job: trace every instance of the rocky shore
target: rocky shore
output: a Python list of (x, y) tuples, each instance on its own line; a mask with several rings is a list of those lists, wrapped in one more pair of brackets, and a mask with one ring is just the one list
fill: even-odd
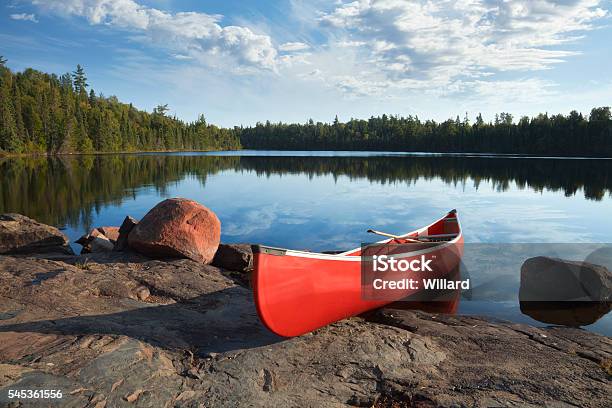
[[(609, 407), (612, 393), (612, 339), (576, 328), (558, 327), (539, 328), (478, 317), (435, 314), (386, 308), (342, 321), (297, 338), (281, 339), (261, 326), (255, 310), (249, 285), (251, 255), (248, 245), (220, 245), (211, 264), (191, 259), (170, 258), (156, 259), (129, 250), (102, 250), (80, 255), (72, 254), (61, 232), (37, 222), (19, 244), (13, 231), (26, 229), (29, 221), (12, 214), (0, 219), (0, 311), (0, 406), (123, 407), (233, 407), (237, 406), (330, 407), (358, 406), (367, 407)], [(8, 400), (8, 391), (24, 389), (62, 390), (62, 400)], [(94, 237), (111, 241), (113, 249), (121, 239), (120, 230), (113, 230), (114, 239)], [(21, 222), (17, 229), (11, 222)]]

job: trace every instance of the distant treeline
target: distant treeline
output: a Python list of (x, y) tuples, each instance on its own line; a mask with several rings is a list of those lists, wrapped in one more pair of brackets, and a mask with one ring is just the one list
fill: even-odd
[(96, 95), (93, 89), (88, 89), (86, 74), (80, 65), (73, 73), (59, 76), (30, 69), (15, 74), (5, 66), (6, 60), (0, 57), (0, 151), (16, 153), (52, 153), (137, 151), (160, 150), (217, 150), (236, 149), (240, 147), (239, 139), (235, 131), (207, 124), (203, 116), (192, 124), (167, 116), (167, 105), (160, 105), (151, 113), (138, 110), (130, 104), (120, 103), (115, 96), (107, 97)]
[(588, 118), (573, 110), (568, 116), (541, 114), (533, 118), (523, 117), (516, 124), (512, 115), (505, 113), (496, 116), (493, 123), (484, 122), (480, 113), (473, 124), (466, 116), (462, 121), (459, 117), (439, 123), (431, 120), (423, 121), (415, 116), (401, 117), (384, 115), (366, 120), (353, 119), (345, 123), (339, 122), (337, 118), (332, 124), (310, 121), (304, 124), (267, 123), (241, 129), (240, 140), (244, 149), (310, 150), (354, 150), (432, 152), (460, 152), (570, 156), (612, 157), (612, 119), (609, 107), (593, 108)]
[(485, 122), (480, 113), (472, 124), (468, 117), (452, 119), (439, 123), (432, 120), (424, 121), (415, 116), (404, 117), (383, 115), (365, 120), (352, 119), (342, 124), (337, 118), (331, 123), (309, 121), (305, 124), (259, 123), (253, 127), (238, 127), (227, 129), (208, 124), (202, 115), (196, 122), (187, 123), (167, 115), (167, 105), (159, 105), (150, 113), (138, 110), (131, 105), (119, 102), (115, 96), (105, 97), (88, 88), (87, 78), (82, 67), (78, 66), (74, 72), (59, 76), (30, 69), (15, 74), (4, 65), (6, 61), (0, 56), (0, 151), (20, 153), (49, 153), (184, 150), (223, 150), (240, 148), (274, 150), (353, 150), (492, 153), (567, 156), (612, 157), (612, 115), (609, 107), (593, 108), (587, 118), (574, 110), (568, 115), (541, 114), (533, 118), (523, 117), (516, 122), (510, 113), (497, 114), (493, 122)]

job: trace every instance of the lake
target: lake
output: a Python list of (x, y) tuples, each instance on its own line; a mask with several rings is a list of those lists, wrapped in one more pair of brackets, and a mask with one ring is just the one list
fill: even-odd
[[(496, 275), (496, 266), (483, 271), (476, 267), (469, 269), (475, 290), (461, 300), (459, 311), (542, 325), (520, 312), (517, 297), (520, 280), (520, 264), (510, 253), (526, 243), (530, 254), (567, 253), (561, 244), (570, 243), (583, 260), (600, 243), (612, 242), (612, 159), (545, 158), (485, 155), (449, 155), (370, 152), (300, 152), (240, 151), (232, 152), (103, 155), (0, 158), (0, 213), (17, 212), (59, 227), (74, 241), (93, 226), (119, 225), (127, 214), (139, 219), (162, 198), (181, 196), (201, 202), (216, 212), (222, 222), (222, 241), (256, 243), (296, 249), (321, 250), (346, 250), (374, 240), (365, 230), (372, 228), (393, 233), (406, 232), (428, 224), (455, 207), (458, 211), (468, 248), (494, 248), (501, 256), (518, 262)], [(586, 329), (612, 335), (612, 314), (608, 314)]]

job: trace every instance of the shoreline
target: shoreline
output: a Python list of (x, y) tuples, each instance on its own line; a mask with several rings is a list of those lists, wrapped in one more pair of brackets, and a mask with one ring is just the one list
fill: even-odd
[[(537, 155), (514, 153), (470, 152), (443, 152), (409, 151), (367, 150), (311, 150), (273, 149), (251, 149), (239, 148), (239, 149), (173, 150), (145, 150), (106, 152), (92, 152), (40, 153), (36, 152), (30, 153), (9, 153), (0, 151), (0, 158), (32, 157), (97, 156), (150, 154), (195, 153), (228, 152), (226, 153), (245, 152), (245, 156), (274, 156), (269, 154), (247, 154), (253, 152), (277, 152), (281, 156), (294, 157), (285, 153), (298, 152), (302, 154), (296, 156), (318, 157), (315, 153), (328, 153), (320, 157), (369, 157), (384, 156), (435, 157), (489, 158), (540, 159), (577, 160), (612, 160), (612, 156), (571, 156)], [(330, 153), (344, 153), (338, 156)]]
[(12, 153), (0, 152), (0, 158), (23, 157), (50, 157), (73, 156), (87, 156), (110, 155), (127, 155), (132, 154), (153, 153), (185, 153), (192, 152), (197, 153), (231, 151), (238, 151), (242, 149), (237, 149), (227, 150), (229, 149), (221, 150), (212, 149), (210, 150), (149, 150), (106, 152), (95, 152), (55, 153)]

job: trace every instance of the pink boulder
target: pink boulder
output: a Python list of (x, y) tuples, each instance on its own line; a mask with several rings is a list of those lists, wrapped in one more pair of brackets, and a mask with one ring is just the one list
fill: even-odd
[(186, 257), (206, 264), (211, 262), (219, 245), (220, 237), (220, 222), (215, 213), (195, 201), (182, 198), (173, 198), (162, 201), (149, 211), (139, 223), (133, 228), (128, 237), (128, 245), (135, 250), (151, 257)]

